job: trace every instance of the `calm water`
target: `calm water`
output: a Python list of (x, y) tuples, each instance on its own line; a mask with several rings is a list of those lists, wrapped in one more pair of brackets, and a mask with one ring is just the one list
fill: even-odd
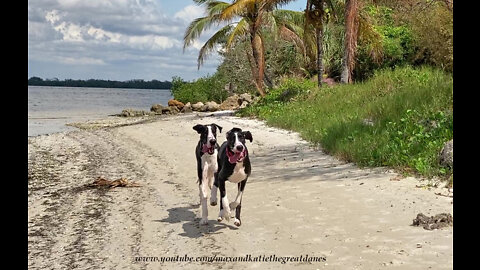
[(167, 105), (168, 100), (172, 98), (170, 90), (166, 89), (157, 89), (153, 90), (145, 89), (96, 88), (67, 87), (28, 86), (28, 136), (34, 136), (75, 129), (64, 125), (68, 123), (103, 118), (109, 115), (120, 113), (124, 109), (129, 108), (149, 111), (151, 106), (159, 103), (163, 105)]

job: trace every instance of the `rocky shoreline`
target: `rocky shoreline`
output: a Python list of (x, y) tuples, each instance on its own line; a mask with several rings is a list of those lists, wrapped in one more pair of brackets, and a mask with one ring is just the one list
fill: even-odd
[(259, 97), (253, 97), (247, 93), (239, 94), (235, 94), (229, 97), (220, 104), (219, 104), (214, 101), (209, 101), (205, 103), (199, 102), (192, 104), (189, 102), (185, 104), (177, 100), (173, 99), (169, 100), (167, 106), (160, 104), (153, 104), (149, 111), (128, 109), (125, 109), (120, 113), (113, 116), (128, 117), (136, 117), (160, 115), (173, 115), (181, 113), (204, 112), (211, 112), (242, 109), (259, 100)]

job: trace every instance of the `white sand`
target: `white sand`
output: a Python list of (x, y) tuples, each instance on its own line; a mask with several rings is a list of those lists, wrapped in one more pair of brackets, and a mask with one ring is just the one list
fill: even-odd
[[(29, 139), (28, 254), (30, 269), (88, 269), (177, 269), (183, 266), (189, 269), (203, 269), (207, 266), (214, 269), (385, 269), (453, 269), (453, 227), (430, 231), (409, 225), (420, 211), (428, 216), (444, 212), (453, 213), (453, 198), (434, 194), (449, 192), (444, 188), (426, 188), (427, 182), (411, 177), (393, 181), (397, 174), (382, 168), (361, 169), (350, 163), (345, 163), (312, 148), (295, 133), (268, 127), (259, 121), (228, 116), (199, 117), (195, 113), (158, 119), (140, 124), (110, 128), (79, 130)], [(198, 226), (200, 214), (194, 149), (198, 141), (198, 134), (191, 128), (198, 123), (216, 123), (224, 128), (218, 139), (221, 143), (225, 138), (225, 133), (234, 126), (252, 132), (253, 142), (248, 144), (252, 165), (252, 174), (247, 183), (242, 204), (242, 227), (236, 227), (232, 221), (217, 223), (218, 207), (209, 206), (209, 226)], [(215, 258), (250, 255), (252, 260), (259, 256), (309, 256), (326, 257), (324, 262), (287, 262), (283, 264), (279, 261), (253, 262), (135, 262), (135, 256), (154, 257), (158, 260), (177, 255), (181, 257), (216, 256)], [(113, 180), (122, 177), (138, 182), (142, 187), (106, 190), (86, 189), (83, 185), (93, 182), (98, 175)], [(227, 184), (227, 194), (236, 195), (236, 185)], [(110, 118), (107, 122), (123, 123), (121, 118)]]

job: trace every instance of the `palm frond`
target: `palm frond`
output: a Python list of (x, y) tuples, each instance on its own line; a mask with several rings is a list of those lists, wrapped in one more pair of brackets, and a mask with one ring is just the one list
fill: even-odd
[(225, 42), (230, 31), (232, 30), (233, 26), (231, 25), (226, 25), (214, 34), (202, 47), (199, 52), (199, 55), (197, 60), (198, 64), (198, 69), (200, 68), (207, 56), (215, 47), (215, 46)]
[(383, 40), (380, 34), (375, 28), (369, 16), (363, 12), (360, 12), (358, 19), (359, 26), (358, 33), (358, 37), (359, 41), (366, 45), (370, 55), (374, 62), (380, 63), (383, 59), (384, 52), (383, 51)]
[(218, 16), (208, 16), (204, 17), (201, 17), (194, 20), (193, 20), (187, 28), (185, 32), (183, 40), (184, 40), (184, 44), (183, 49), (184, 50), (189, 46), (200, 36), (203, 31), (207, 30), (215, 23), (219, 23)]
[(199, 5), (203, 4), (207, 2), (210, 2), (212, 0), (194, 0), (192, 1)]
[(208, 13), (209, 16), (216, 15), (217, 15), (223, 12), (227, 7), (231, 5), (230, 3), (221, 1), (210, 1), (205, 5), (207, 6), (206, 9)]
[(244, 18), (238, 22), (235, 27), (231, 32), (227, 39), (226, 44), (226, 48), (227, 50), (231, 48), (233, 44), (235, 39), (244, 36), (246, 36), (248, 32), (248, 23), (246, 19)]
[(226, 8), (225, 8), (223, 12), (222, 11), (221, 19), (226, 20), (231, 20), (233, 17), (248, 13), (249, 12), (253, 12), (255, 9), (255, 7), (257, 0), (237, 0)]

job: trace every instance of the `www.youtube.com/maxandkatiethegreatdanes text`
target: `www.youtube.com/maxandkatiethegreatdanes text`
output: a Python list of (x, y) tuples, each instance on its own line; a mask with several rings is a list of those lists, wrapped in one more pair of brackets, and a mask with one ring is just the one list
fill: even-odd
[(219, 262), (231, 263), (242, 262), (250, 263), (259, 262), (275, 262), (283, 264), (290, 263), (305, 263), (326, 262), (326, 256), (311, 256), (307, 255), (293, 256), (260, 255), (254, 256), (250, 254), (242, 256), (219, 256), (215, 255), (207, 256), (189, 256), (186, 254), (183, 256), (138, 256), (134, 257), (134, 262), (146, 262), (161, 263), (198, 262), (216, 263)]

